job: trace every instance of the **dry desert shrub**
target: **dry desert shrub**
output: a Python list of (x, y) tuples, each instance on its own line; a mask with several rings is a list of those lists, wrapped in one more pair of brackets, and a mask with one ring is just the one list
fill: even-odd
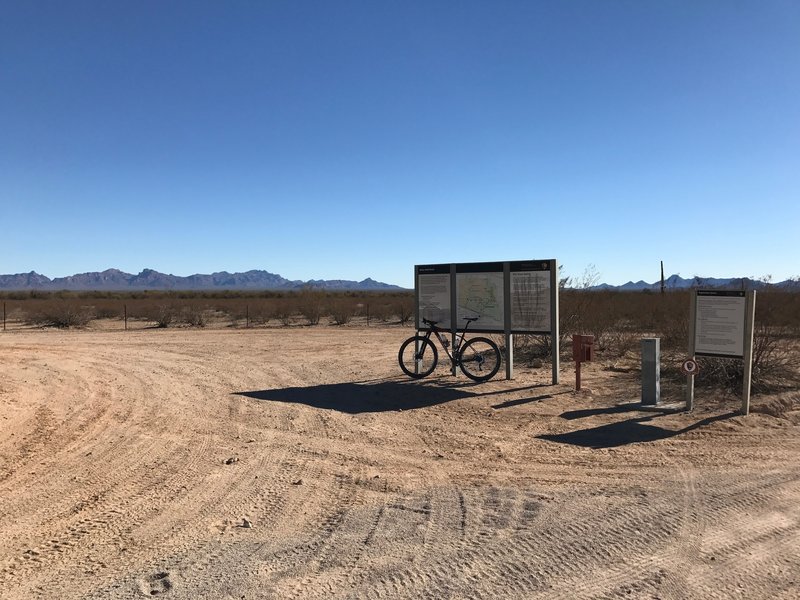
[(367, 313), (370, 319), (382, 322), (386, 322), (390, 320), (394, 313), (394, 312), (390, 303), (383, 301), (374, 301), (367, 304)]
[(298, 310), (295, 303), (287, 298), (280, 298), (273, 304), (272, 313), (272, 317), (278, 320), (282, 326), (287, 327), (291, 325), (293, 317), (297, 314)]
[(306, 289), (299, 293), (298, 302), (299, 313), (306, 319), (309, 325), (317, 325), (322, 317), (324, 309), (324, 302), (325, 294), (320, 291), (310, 289)]
[[(126, 308), (128, 319), (149, 320), (164, 328), (179, 323), (188, 323), (198, 326), (212, 318), (229, 319), (233, 325), (249, 317), (252, 324), (265, 325), (274, 318), (284, 325), (292, 323), (295, 317), (302, 315), (309, 324), (318, 324), (322, 317), (329, 316), (336, 320), (337, 315), (333, 315), (334, 305), (345, 304), (344, 298), (354, 306), (353, 316), (366, 316), (369, 306), (369, 317), (386, 322), (395, 315), (405, 324), (413, 314), (413, 294), (408, 291), (375, 292), (371, 291), (328, 291), (311, 288), (299, 291), (154, 291), (98, 292), (47, 292), (37, 291), (15, 292), (0, 292), (0, 299), (7, 301), (7, 313), (24, 314), (26, 318), (42, 313), (43, 308), (54, 303), (67, 301), (84, 306), (95, 306), (95, 316), (99, 318), (122, 318)], [(198, 315), (196, 305), (201, 305), (202, 314)]]
[(197, 327), (205, 327), (208, 321), (209, 314), (213, 312), (202, 305), (195, 303), (182, 304), (179, 302), (172, 301), (163, 303), (149, 303), (127, 308), (129, 318), (146, 320), (154, 323), (156, 328), (166, 328), (182, 324)]
[(234, 304), (225, 303), (221, 305), (217, 304), (217, 310), (223, 313), (228, 318), (231, 327), (238, 327), (241, 321), (245, 321), (245, 326), (249, 326), (257, 321), (254, 317), (255, 308), (248, 305), (241, 306)]
[(44, 327), (68, 328), (77, 327), (85, 327), (91, 320), (95, 318), (93, 307), (82, 305), (73, 301), (55, 299), (39, 306), (37, 311), (28, 314), (28, 322), (32, 324)]
[(175, 323), (180, 313), (180, 308), (172, 303), (150, 302), (138, 304), (134, 307), (129, 307), (129, 318), (143, 320), (153, 322), (157, 328), (166, 328)]
[(265, 300), (261, 300), (245, 306), (244, 315), (240, 309), (238, 313), (240, 319), (249, 319), (250, 325), (261, 326), (268, 324), (275, 314), (275, 309), (273, 304)]
[(205, 327), (208, 319), (206, 312), (206, 309), (198, 305), (190, 305), (182, 308), (180, 312), (181, 320), (185, 323), (191, 326), (201, 327)]
[(157, 327), (161, 328), (165, 328), (172, 324), (176, 317), (178, 311), (174, 306), (163, 304), (157, 307), (153, 320), (156, 322)]
[(410, 297), (403, 297), (399, 298), (395, 305), (395, 312), (401, 325), (406, 325), (411, 320), (414, 315), (414, 298)]
[(609, 356), (620, 358), (628, 357), (640, 353), (642, 337), (649, 337), (625, 327), (620, 327), (609, 331), (606, 335), (605, 341)]
[(513, 336), (514, 356), (516, 360), (520, 360), (530, 363), (550, 358), (552, 350), (552, 336), (548, 335), (518, 334)]
[(562, 345), (570, 354), (571, 334), (594, 334), (596, 350), (618, 356), (636, 351), (642, 337), (660, 337), (662, 352), (685, 352), (688, 344), (688, 318), (689, 296), (687, 292), (671, 292), (664, 294), (644, 292), (614, 292), (610, 291), (592, 292), (580, 290), (564, 290), (560, 296)]
[(291, 322), (292, 315), (296, 312), (291, 302), (284, 298), (274, 298), (265, 302), (264, 307), (264, 315), (265, 319), (264, 324), (266, 324), (273, 320), (277, 320), (281, 326), (288, 326)]
[(328, 303), (331, 317), (335, 325), (344, 325), (350, 322), (359, 310), (358, 303), (352, 298), (345, 296), (333, 298)]
[(117, 319), (123, 316), (121, 312), (115, 308), (111, 307), (95, 307), (95, 318), (100, 319)]

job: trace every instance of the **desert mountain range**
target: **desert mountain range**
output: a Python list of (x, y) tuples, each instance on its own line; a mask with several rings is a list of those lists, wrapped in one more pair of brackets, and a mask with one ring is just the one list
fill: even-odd
[(137, 274), (130, 274), (113, 268), (100, 272), (89, 272), (51, 279), (34, 271), (22, 274), (0, 275), (0, 290), (30, 290), (111, 291), (150, 290), (289, 290), (309, 287), (317, 289), (336, 290), (400, 290), (399, 286), (379, 282), (369, 278), (360, 281), (338, 280), (291, 280), (264, 270), (252, 270), (241, 273), (218, 272), (210, 274), (196, 274), (185, 277), (161, 273), (151, 269), (145, 269)]
[[(341, 280), (291, 280), (264, 270), (252, 270), (239, 273), (219, 272), (208, 274), (196, 274), (184, 277), (146, 269), (137, 274), (130, 274), (113, 268), (100, 272), (89, 272), (51, 279), (34, 271), (28, 273), (0, 275), (0, 291), (22, 291), (31, 290), (54, 291), (66, 290), (75, 291), (190, 290), (294, 290), (308, 288), (331, 290), (402, 290), (400, 286), (384, 283), (368, 278), (361, 281)], [(761, 280), (746, 277), (738, 278), (710, 278), (701, 277), (683, 278), (676, 274), (664, 280), (667, 291), (696, 288), (743, 289), (762, 289), (769, 285), (783, 289), (800, 290), (800, 281), (796, 278), (776, 283), (767, 283)], [(588, 290), (645, 291), (660, 291), (660, 281), (649, 283), (642, 280), (635, 282), (631, 281), (619, 286), (604, 284), (591, 286)]]
[[(711, 289), (763, 289), (769, 286), (786, 289), (800, 290), (800, 279), (791, 279), (776, 283), (769, 283), (763, 280), (746, 277), (734, 278), (723, 278), (701, 277), (697, 276), (689, 278), (683, 278), (676, 274), (664, 279), (665, 290), (676, 290), (696, 288)], [(650, 283), (641, 280), (636, 282), (630, 281), (622, 285), (616, 286), (601, 284), (587, 288), (593, 290), (642, 291), (647, 290), (660, 291), (661, 281)]]

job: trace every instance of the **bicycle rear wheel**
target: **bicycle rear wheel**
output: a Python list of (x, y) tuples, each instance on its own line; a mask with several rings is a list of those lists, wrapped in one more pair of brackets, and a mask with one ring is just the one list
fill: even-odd
[(401, 346), (398, 355), (399, 364), (404, 373), (410, 377), (415, 378), (422, 378), (428, 376), (436, 367), (438, 360), (438, 352), (434, 345), (425, 336), (413, 336), (405, 341)]
[(501, 361), (501, 356), (500, 351), (495, 343), (488, 338), (476, 337), (466, 342), (462, 349), (459, 363), (461, 370), (466, 376), (475, 381), (481, 382), (489, 379), (495, 375), (499, 369)]

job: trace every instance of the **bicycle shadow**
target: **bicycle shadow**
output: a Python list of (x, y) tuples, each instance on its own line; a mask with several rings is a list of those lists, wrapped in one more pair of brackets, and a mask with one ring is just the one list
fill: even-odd
[(301, 404), (316, 408), (351, 414), (369, 413), (420, 409), (461, 399), (471, 398), (477, 395), (464, 389), (436, 385), (432, 382), (400, 381), (384, 381), (353, 382), (312, 386), (251, 391), (233, 392), (233, 394), (262, 401)]

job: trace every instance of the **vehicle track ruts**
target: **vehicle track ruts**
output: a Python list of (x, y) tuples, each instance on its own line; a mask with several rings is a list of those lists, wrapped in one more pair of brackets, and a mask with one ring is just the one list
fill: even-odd
[[(50, 517), (57, 525), (47, 541), (32, 548), (27, 554), (23, 553), (23, 559), (32, 556), (36, 557), (35, 563), (46, 565), (51, 575), (59, 570), (53, 559), (75, 547), (84, 536), (123, 538), (131, 532), (137, 520), (147, 517), (152, 511), (153, 500), (160, 492), (167, 497), (175, 487), (170, 484), (170, 470), (163, 467), (167, 464), (166, 458), (158, 459), (152, 463), (142, 463), (140, 457), (139, 461), (124, 460), (125, 467), (120, 471), (111, 471), (117, 475), (113, 483), (105, 482), (106, 493), (93, 495), (95, 505), (102, 498), (108, 506), (93, 517), (63, 521), (57, 514)], [(82, 559), (86, 566), (85, 570), (94, 575), (95, 566), (102, 564), (102, 560), (88, 556)], [(125, 487), (124, 494), (118, 504), (114, 504), (114, 496), (107, 490)], [(11, 571), (19, 571), (19, 565), (30, 564), (31, 561), (18, 562), (11, 566)], [(89, 504), (82, 500), (77, 505), (82, 513), (89, 508)], [(91, 470), (83, 476), (86, 483), (92, 483), (93, 473)], [(131, 489), (130, 485), (125, 486), (126, 482), (137, 482), (138, 488)], [(132, 468), (136, 464), (144, 466), (144, 472)], [(146, 505), (149, 510), (142, 513), (138, 508)], [(186, 470), (178, 469), (177, 473), (185, 477)], [(191, 460), (183, 464), (190, 469), (192, 464)], [(75, 508), (71, 508), (70, 513), (76, 513)], [(30, 568), (26, 578), (30, 580)], [(201, 440), (200, 449), (204, 448)]]
[[(5, 600), (130, 600), (146, 597), (181, 599), (254, 597), (305, 600), (373, 598), (578, 599), (615, 598), (795, 598), (800, 557), (800, 477), (796, 469), (800, 447), (792, 421), (765, 416), (729, 417), (724, 406), (691, 414), (660, 415), (640, 431), (638, 412), (617, 412), (615, 403), (637, 391), (633, 376), (599, 384), (591, 397), (564, 392), (564, 386), (538, 390), (544, 375), (520, 367), (512, 391), (503, 380), (472, 387), (445, 375), (424, 385), (399, 385), (394, 352), (408, 329), (318, 328), (268, 330), (185, 330), (114, 332), (32, 332), (0, 337), (10, 376), (0, 383), (0, 452), (11, 452), (0, 464), (0, 538), (0, 596)], [(624, 424), (622, 437), (606, 448), (606, 425)], [(258, 399), (241, 393), (270, 390), (284, 401)], [(657, 433), (656, 440), (638, 441), (637, 434)], [(558, 440), (539, 436), (585, 432)], [(323, 394), (352, 391), (354, 399)], [(603, 372), (587, 372), (599, 381)]]

